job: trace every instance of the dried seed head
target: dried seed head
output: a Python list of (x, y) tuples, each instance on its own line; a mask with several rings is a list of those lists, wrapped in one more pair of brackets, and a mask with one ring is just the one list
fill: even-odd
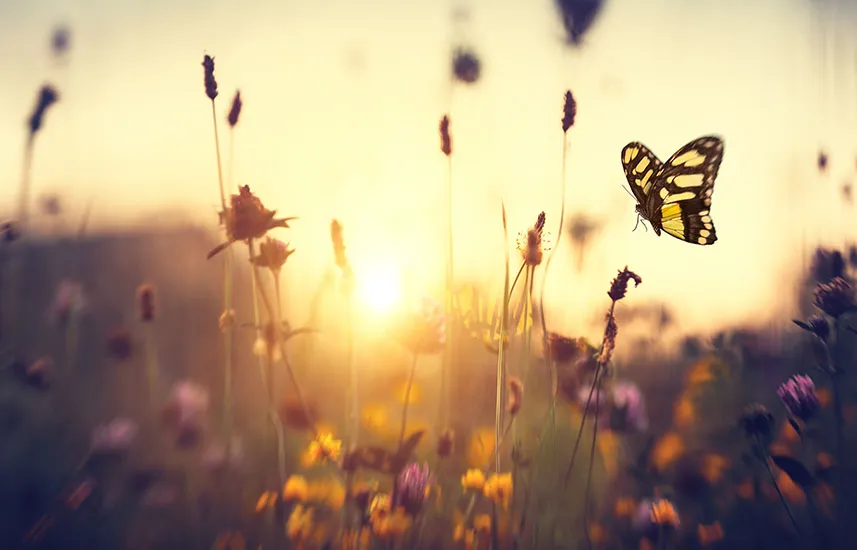
[(832, 317), (837, 318), (847, 312), (857, 309), (857, 294), (849, 282), (840, 277), (836, 277), (828, 283), (818, 285), (814, 293), (814, 305), (825, 313)]
[(571, 91), (570, 90), (566, 92), (565, 97), (563, 112), (562, 124), (563, 132), (567, 132), (573, 125), (575, 120), (577, 107), (576, 102)]
[(275, 274), (279, 273), (290, 255), (296, 251), (289, 248), (289, 244), (270, 237), (266, 237), (259, 247), (259, 254), (250, 260), (256, 266), (270, 269)]
[(757, 437), (764, 443), (769, 442), (773, 432), (774, 416), (765, 406), (757, 403), (752, 403), (745, 408), (740, 419), (740, 424), (747, 436), (753, 438)]
[(218, 94), (217, 83), (214, 74), (215, 67), (214, 58), (206, 54), (203, 61), (202, 65), (204, 68), (204, 82), (205, 92), (208, 98), (214, 101)]
[(31, 138), (40, 130), (43, 124), (43, 120), (47, 109), (59, 100), (59, 94), (53, 86), (45, 84), (40, 90), (36, 105), (28, 121), (28, 125)]
[(234, 128), (237, 124), (239, 120), (240, 115), (243, 104), (241, 99), (240, 90), (237, 90), (233, 99), (231, 107), (228, 115), (227, 120), (231, 128)]
[(608, 295), (614, 302), (621, 300), (625, 296), (629, 282), (633, 280), (636, 288), (642, 281), (641, 277), (635, 273), (629, 270), (627, 266), (617, 275), (612, 282)]
[(150, 322), (154, 320), (155, 314), (155, 291), (153, 285), (149, 284), (144, 284), (139, 286), (137, 292), (138, 312), (140, 320), (144, 322)]
[(523, 389), (524, 391), (523, 384), (519, 378), (515, 377), (511, 377), (508, 382), (508, 387), (509, 391), (507, 409), (510, 415), (514, 417), (518, 414), (522, 405)]
[(598, 360), (599, 364), (603, 367), (608, 364), (612, 356), (615, 346), (616, 338), (618, 334), (618, 326), (615, 317), (608, 311), (603, 344)]
[(452, 151), (451, 137), (449, 129), (450, 125), (450, 120), (448, 115), (444, 115), (441, 120), (439, 128), (441, 140), (441, 151), (448, 157), (451, 155)]

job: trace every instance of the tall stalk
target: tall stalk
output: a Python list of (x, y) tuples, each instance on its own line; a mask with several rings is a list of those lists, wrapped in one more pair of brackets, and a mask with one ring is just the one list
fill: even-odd
[(442, 120), (440, 128), (441, 136), (441, 149), (446, 158), (447, 239), (445, 285), (445, 312), (447, 319), (445, 326), (445, 341), (443, 353), (441, 375), (441, 393), (439, 417), (439, 427), (441, 431), (449, 426), (449, 410), (451, 391), (451, 369), (453, 360), (454, 348), (453, 340), (455, 324), (453, 292), (454, 271), (453, 226), (453, 168), (451, 138), (449, 132), (449, 118), (445, 116)]
[[(503, 239), (505, 255), (504, 270), (504, 286), (502, 310), (502, 316), (500, 322), (500, 330), (496, 377), (497, 375), (495, 406), (495, 440), (498, 446), (502, 440), (503, 394), (506, 366), (506, 339), (508, 319), (510, 282), (510, 258), (507, 219), (504, 202), (502, 205)], [(500, 453), (498, 448), (494, 458), (494, 473), (500, 473)]]

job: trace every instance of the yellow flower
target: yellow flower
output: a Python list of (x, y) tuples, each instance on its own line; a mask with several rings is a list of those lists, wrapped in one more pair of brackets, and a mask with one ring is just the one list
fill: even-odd
[(214, 543), (213, 550), (245, 550), (246, 546), (246, 541), (240, 532), (227, 532), (219, 535)]
[(726, 470), (729, 466), (729, 460), (721, 455), (713, 454), (707, 454), (702, 459), (702, 463), (701, 468), (703, 475), (710, 484), (714, 485), (718, 483), (724, 478)]
[(362, 528), (358, 531), (351, 529), (344, 533), (342, 544), (342, 550), (369, 550), (371, 547), (371, 530), (364, 528)]
[(399, 507), (394, 512), (386, 514), (373, 523), (373, 529), (377, 537), (382, 540), (393, 540), (399, 538), (410, 529), (412, 522), (411, 516), (406, 513), (403, 508)]
[(724, 539), (724, 532), (722, 526), (719, 521), (715, 521), (713, 524), (707, 525), (699, 523), (697, 527), (697, 532), (700, 543), (704, 546), (716, 543)]
[(665, 499), (660, 499), (653, 502), (650, 514), (651, 521), (659, 525), (667, 525), (675, 527), (679, 526), (679, 517), (675, 508), (671, 502)]
[(484, 487), (486, 479), (484, 473), (478, 469), (469, 469), (461, 479), (461, 483), (462, 487), (465, 491), (469, 490), (482, 491)]
[(335, 440), (330, 432), (324, 432), (319, 434), (317, 438), (311, 442), (307, 450), (308, 459), (314, 464), (325, 463), (328, 461), (334, 461), (338, 459), (341, 453), (342, 444), (340, 440)]
[(512, 477), (510, 473), (493, 474), (487, 479), (483, 488), (483, 495), (488, 499), (496, 503), (501, 505), (504, 509), (508, 509), (512, 497), (513, 489)]
[(390, 496), (387, 494), (378, 494), (373, 497), (369, 507), (369, 512), (370, 522), (374, 524), (379, 522), (389, 514), (390, 510)]
[(685, 453), (685, 445), (682, 439), (677, 433), (670, 432), (663, 435), (656, 443), (652, 452), (652, 462), (657, 467), (658, 471), (663, 472), (667, 468), (678, 460)]
[(475, 531), (479, 533), (490, 533), (491, 527), (491, 519), (490, 515), (486, 514), (479, 514), (474, 517), (473, 522), (473, 526)]
[(255, 512), (259, 513), (269, 508), (271, 508), (276, 504), (277, 500), (277, 494), (273, 492), (267, 491), (260, 495), (255, 508)]
[(327, 506), (330, 509), (336, 511), (341, 509), (344, 503), (346, 490), (340, 481), (335, 478), (328, 478), (314, 481), (308, 483), (306, 497), (308, 501)]
[(289, 477), (284, 485), (283, 492), (283, 500), (287, 502), (303, 502), (307, 499), (308, 489), (307, 481), (303, 476), (297, 475), (293, 475)]
[(309, 539), (312, 534), (314, 525), (313, 516), (313, 510), (310, 508), (306, 508), (302, 505), (297, 505), (293, 510), (288, 520), (286, 528), (286, 532), (289, 539), (294, 542), (301, 542)]

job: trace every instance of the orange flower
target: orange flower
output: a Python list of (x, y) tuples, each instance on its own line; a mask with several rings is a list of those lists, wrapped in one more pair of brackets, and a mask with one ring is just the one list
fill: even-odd
[(697, 527), (697, 532), (701, 545), (707, 545), (712, 544), (723, 540), (724, 536), (723, 528), (719, 521), (715, 521), (713, 524), (705, 525), (700, 523)]
[(747, 479), (738, 484), (736, 491), (739, 498), (746, 500), (749, 500), (753, 499), (755, 494), (754, 483), (751, 479)]
[(685, 453), (685, 445), (680, 435), (674, 432), (670, 432), (665, 434), (658, 440), (653, 449), (652, 454), (652, 460), (655, 466), (662, 472), (677, 461)]
[(832, 396), (831, 391), (827, 388), (816, 388), (816, 396), (818, 400), (821, 407), (824, 408), (828, 407), (832, 401)]
[(725, 472), (729, 466), (729, 460), (721, 455), (713, 454), (709, 454), (702, 457), (701, 471), (706, 480), (712, 485), (718, 483), (723, 479)]
[(686, 391), (679, 399), (674, 406), (673, 413), (673, 421), (676, 428), (681, 429), (686, 429), (692, 426), (697, 420), (696, 408), (690, 395)]
[(781, 491), (786, 499), (793, 503), (802, 503), (805, 501), (806, 497), (805, 493), (801, 487), (794, 483), (788, 475), (784, 472), (780, 472), (777, 478), (777, 483)]
[(629, 497), (625, 497), (617, 500), (614, 505), (614, 514), (620, 518), (630, 518), (636, 513), (637, 505), (635, 499)]

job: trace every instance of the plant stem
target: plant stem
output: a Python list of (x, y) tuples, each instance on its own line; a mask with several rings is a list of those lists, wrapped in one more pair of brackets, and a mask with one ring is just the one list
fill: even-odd
[(453, 173), (452, 154), (450, 153), (447, 157), (447, 258), (445, 290), (446, 306), (445, 341), (441, 373), (441, 393), (439, 419), (439, 431), (447, 428), (449, 424), (449, 410), (451, 391), (451, 368), (454, 350), (453, 344), (455, 315), (453, 311), (454, 307), (453, 298), (454, 265), (453, 230)]
[(25, 143), (19, 195), (18, 215), (19, 233), (19, 254), (16, 261), (11, 262), (8, 289), (10, 295), (8, 316), (6, 323), (10, 327), (9, 334), (13, 349), (13, 353), (18, 356), (23, 356), (26, 351), (25, 339), (27, 324), (27, 307), (21, 308), (21, 300), (26, 294), (26, 287), (24, 274), (26, 270), (26, 257), (27, 251), (26, 242), (30, 240), (29, 229), (29, 206), (35, 134), (30, 132)]
[(157, 357), (157, 345), (153, 321), (144, 322), (145, 342), (145, 349), (147, 381), (151, 410), (153, 413), (157, 410), (159, 402), (158, 397), (159, 372)]
[(595, 386), (595, 412), (593, 426), (592, 439), (584, 496), (584, 506), (583, 510), (584, 530), (588, 546), (592, 550), (593, 547), (589, 527), (589, 504), (592, 474), (595, 460), (595, 455), (597, 438), (602, 377), (597, 375)]
[(558, 380), (556, 365), (551, 356), (549, 348), (549, 338), (546, 326), (545, 305), (545, 293), (548, 271), (557, 252), (564, 229), (564, 224), (567, 182), (566, 182), (568, 142), (567, 132), (563, 132), (562, 153), (561, 196), (561, 207), (557, 235), (552, 249), (547, 259), (542, 277), (539, 300), (540, 319), (543, 343), (543, 356), (551, 376), (550, 412), (549, 419), (551, 430), (555, 432), (556, 408), (556, 399)]
[(780, 501), (788, 516), (795, 530), (799, 536), (803, 536), (801, 531), (789, 505), (788, 504), (780, 488), (770, 464), (770, 456), (767, 450), (761, 441), (758, 435), (754, 435), (755, 443), (762, 452), (762, 458), (767, 471), (777, 493)]
[(226, 210), (226, 198), (223, 179), (221, 156), (219, 142), (219, 136), (216, 111), (216, 102), (213, 98), (211, 101), (214, 136), (216, 156), (218, 175), (219, 189), (222, 209), (225, 213)]
[(359, 390), (358, 383), (359, 379), (354, 351), (353, 297), (349, 291), (345, 304), (346, 314), (346, 360), (349, 373), (349, 382), (350, 394), (346, 396), (346, 403), (351, 406), (347, 408), (346, 415), (346, 426), (350, 426), (351, 447), (353, 448), (357, 446), (359, 442), (359, 433), (360, 429), (359, 418)]
[[(502, 213), (505, 259), (504, 266), (505, 271), (502, 313), (500, 324), (500, 333), (498, 350), (495, 410), (495, 440), (498, 444), (502, 438), (502, 428), (503, 396), (505, 368), (505, 354), (509, 304), (509, 292), (510, 288), (509, 265), (510, 260), (507, 223), (505, 205), (502, 204)], [(500, 452), (495, 453), (494, 473), (500, 473)]]
[(409, 376), (405, 392), (402, 416), (401, 421), (401, 426), (398, 447), (400, 448), (404, 441), (406, 432), (409, 407), (412, 388), (415, 375), (418, 357), (418, 353), (413, 353)]

